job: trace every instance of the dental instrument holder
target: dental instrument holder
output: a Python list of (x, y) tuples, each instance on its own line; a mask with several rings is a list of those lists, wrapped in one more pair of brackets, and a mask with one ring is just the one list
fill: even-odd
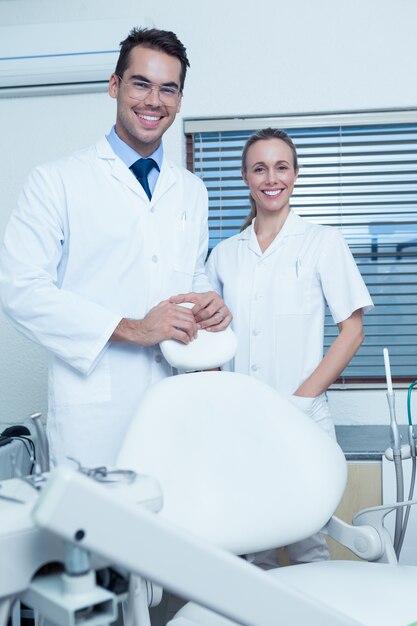
[(416, 459), (417, 453), (416, 446), (417, 436), (415, 432), (411, 417), (411, 404), (410, 406), (411, 398), (411, 392), (415, 385), (415, 382), (409, 387), (408, 394), (407, 404), (408, 412), (408, 436), (410, 448), (410, 454), (412, 459)]
[(410, 448), (410, 453), (412, 458), (416, 458), (416, 437), (414, 433), (414, 429), (412, 425), (408, 425), (408, 436)]
[(397, 455), (401, 458), (401, 438), (396, 417), (395, 400), (395, 395), (394, 391), (387, 391), (386, 394), (389, 408), (390, 416), (391, 442), (392, 447), (394, 456)]
[[(402, 461), (401, 450), (401, 438), (396, 417), (395, 402), (395, 392), (390, 390), (386, 392), (390, 415), (391, 442), (393, 453), (393, 458), (396, 476), (397, 498), (397, 502), (402, 502), (404, 498), (404, 487)], [(399, 507), (396, 511), (394, 538), (394, 548), (398, 557), (398, 552), (402, 529), (403, 521), (403, 509)]]

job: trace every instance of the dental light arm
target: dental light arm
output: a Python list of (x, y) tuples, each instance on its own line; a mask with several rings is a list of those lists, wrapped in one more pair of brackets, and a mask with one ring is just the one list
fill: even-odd
[(156, 582), (185, 598), (189, 598), (230, 618), (245, 626), (269, 626), (273, 623), (296, 626), (307, 622), (310, 626), (353, 626), (356, 622), (283, 583), (269, 578), (264, 572), (241, 559), (196, 538), (141, 507), (111, 493), (106, 486), (67, 467), (59, 467), (52, 473), (35, 506), (33, 516), (36, 523), (42, 528), (142, 577)]

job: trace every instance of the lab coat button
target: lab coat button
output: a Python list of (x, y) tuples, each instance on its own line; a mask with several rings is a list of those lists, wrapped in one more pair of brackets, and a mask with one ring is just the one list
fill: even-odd
[(251, 371), (253, 372), (257, 372), (258, 370), (258, 366), (254, 364), (251, 367)]
[(159, 262), (158, 261), (158, 257), (157, 255), (153, 255), (152, 257), (152, 261), (155, 263)]
[(262, 297), (260, 293), (256, 293), (254, 296), (254, 300), (258, 300), (262, 298), (260, 297)]
[(162, 355), (158, 354), (156, 355), (155, 356), (155, 361), (156, 363), (160, 363), (162, 360)]
[(258, 336), (260, 333), (260, 331), (256, 329), (255, 328), (252, 332), (253, 337), (254, 336)]

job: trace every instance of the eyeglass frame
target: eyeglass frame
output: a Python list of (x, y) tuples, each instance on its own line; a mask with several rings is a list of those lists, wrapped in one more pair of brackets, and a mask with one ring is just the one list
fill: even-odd
[[(144, 101), (154, 90), (157, 91), (159, 101), (165, 106), (169, 107), (172, 106), (176, 106), (183, 94), (181, 87), (173, 87), (169, 85), (159, 84), (153, 83), (149, 81), (142, 79), (137, 79), (133, 79), (149, 86), (150, 90), (142, 99), (132, 96), (128, 94), (131, 98), (140, 102)], [(177, 95), (177, 102), (170, 104), (165, 103), (161, 98), (161, 88), (165, 88), (172, 91), (173, 95), (175, 91)], [(119, 80), (123, 83), (128, 87), (133, 86), (132, 84), (124, 80), (119, 74), (115, 74)]]

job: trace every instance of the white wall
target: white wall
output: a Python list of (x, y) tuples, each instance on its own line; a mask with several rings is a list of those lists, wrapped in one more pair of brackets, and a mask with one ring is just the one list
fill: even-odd
[[(94, 141), (111, 125), (114, 115), (114, 102), (105, 93), (97, 94), (34, 98), (0, 99), (0, 117), (2, 121), (0, 167), (0, 187), (1, 191), (0, 214), (0, 240), (3, 234), (7, 219), (14, 205), (21, 186), (34, 165), (70, 152)], [(0, 313), (0, 422), (21, 421), (34, 412), (46, 413), (46, 355), (43, 349), (26, 339), (12, 328), (4, 316)]]
[[(385, 109), (417, 106), (417, 83), (415, 79), (417, 2), (412, 0), (362, 0), (259, 0), (248, 7), (240, 0), (160, 1), (146, 6), (146, 13), (157, 27), (174, 30), (187, 47), (191, 63), (181, 115), (166, 137), (165, 145), (172, 158), (184, 161), (182, 121), (184, 117), (232, 116)], [(0, 100), (2, 131), (0, 162), (0, 238), (26, 173), (36, 164), (92, 142), (110, 127), (114, 117), (114, 103), (105, 93), (95, 94)], [(33, 410), (46, 410), (46, 360), (43, 351), (21, 338), (0, 316), (0, 422), (22, 419)], [(132, 17), (132, 26), (138, 23), (138, 16), (143, 15), (143, 3), (138, 0), (71, 0), (0, 0), (0, 25), (93, 19), (113, 17)], [(338, 390), (331, 393), (331, 404), (336, 423), (387, 423), (386, 401), (383, 391)], [(397, 400), (400, 415), (405, 415), (405, 392)]]

